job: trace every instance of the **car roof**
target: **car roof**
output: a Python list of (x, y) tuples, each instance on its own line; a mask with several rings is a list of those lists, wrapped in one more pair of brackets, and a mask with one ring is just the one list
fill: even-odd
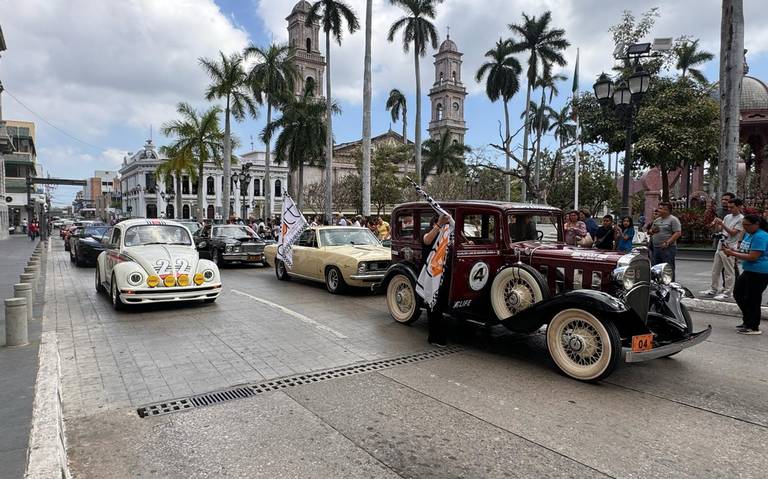
[[(538, 211), (563, 212), (558, 208), (550, 205), (533, 203), (492, 201), (488, 200), (454, 200), (450, 201), (442, 201), (438, 203), (444, 208), (471, 207), (490, 207), (503, 210), (523, 210)], [(398, 205), (395, 209), (420, 208), (430, 208), (430, 205), (424, 201), (410, 202)]]
[(129, 219), (131, 220), (126, 220), (119, 223), (115, 226), (125, 229), (133, 226), (142, 225), (161, 225), (184, 226), (174, 221), (155, 219)]
[(334, 225), (330, 226), (315, 226), (311, 227), (311, 229), (320, 230), (342, 230), (340, 229), (353, 230), (364, 229), (369, 231), (371, 231), (366, 228), (359, 226), (343, 226)]

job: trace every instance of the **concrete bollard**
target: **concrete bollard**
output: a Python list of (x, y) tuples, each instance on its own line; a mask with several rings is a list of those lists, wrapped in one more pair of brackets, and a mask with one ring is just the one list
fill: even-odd
[(6, 339), (6, 346), (22, 346), (28, 344), (28, 327), (26, 307), (27, 298), (11, 298), (5, 300)]
[(28, 266), (24, 268), (24, 272), (28, 274), (32, 274), (34, 276), (35, 284), (37, 283), (37, 280), (39, 276), (39, 268), (34, 266)]
[(27, 299), (27, 319), (30, 323), (33, 319), (33, 312), (34, 298), (32, 289), (32, 285), (28, 283), (20, 283), (14, 285), (14, 297)]
[(22, 273), (20, 276), (20, 283), (26, 283), (32, 285), (33, 297), (35, 293), (35, 278), (33, 274), (27, 273)]

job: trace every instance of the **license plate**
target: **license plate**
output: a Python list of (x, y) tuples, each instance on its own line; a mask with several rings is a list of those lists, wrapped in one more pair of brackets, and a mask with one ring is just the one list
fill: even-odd
[(646, 334), (642, 335), (632, 336), (632, 351), (635, 352), (650, 351), (653, 347), (653, 334)]
[(261, 259), (261, 255), (249, 255), (248, 258), (251, 261), (260, 261)]

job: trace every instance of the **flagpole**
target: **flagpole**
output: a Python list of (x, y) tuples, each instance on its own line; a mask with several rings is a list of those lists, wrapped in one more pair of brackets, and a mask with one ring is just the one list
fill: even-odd
[[(581, 144), (580, 137), (581, 133), (580, 120), (577, 109), (575, 110), (576, 116), (576, 133), (577, 147), (575, 151), (574, 167), (575, 171), (574, 184), (574, 209), (578, 211), (579, 205), (579, 173), (580, 167), (579, 163), (580, 159), (580, 152)], [(579, 48), (577, 48), (577, 57), (576, 61), (572, 91), (572, 102), (576, 99), (576, 95), (578, 90), (579, 72)]]

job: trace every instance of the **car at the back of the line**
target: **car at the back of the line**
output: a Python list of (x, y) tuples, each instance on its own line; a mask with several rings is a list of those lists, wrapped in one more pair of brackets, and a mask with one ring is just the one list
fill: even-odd
[(211, 261), (199, 258), (190, 233), (186, 227), (172, 221), (152, 219), (135, 219), (121, 222), (113, 227), (111, 236), (106, 241), (106, 249), (98, 256), (95, 277), (96, 291), (108, 291), (114, 309), (122, 309), (128, 305), (170, 302), (200, 301), (209, 303), (218, 299), (222, 286), (218, 267)]

